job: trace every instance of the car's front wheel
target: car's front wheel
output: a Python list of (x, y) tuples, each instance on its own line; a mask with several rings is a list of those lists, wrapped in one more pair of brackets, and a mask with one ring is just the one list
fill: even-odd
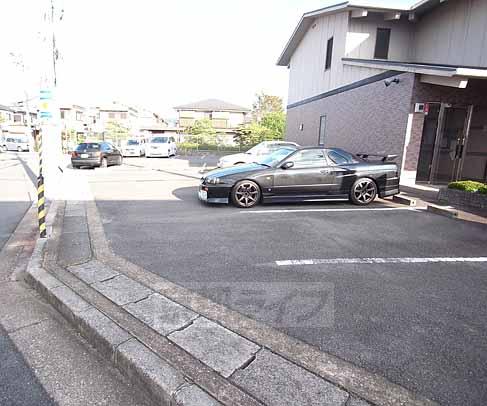
[(351, 191), (350, 195), (350, 199), (354, 204), (359, 205), (368, 205), (374, 200), (377, 195), (377, 187), (375, 183), (372, 179), (366, 178), (360, 178), (354, 182)]
[(245, 208), (250, 208), (256, 205), (260, 202), (261, 196), (261, 191), (259, 186), (255, 182), (248, 180), (244, 180), (237, 183), (232, 190), (231, 195), (232, 202), (238, 207)]

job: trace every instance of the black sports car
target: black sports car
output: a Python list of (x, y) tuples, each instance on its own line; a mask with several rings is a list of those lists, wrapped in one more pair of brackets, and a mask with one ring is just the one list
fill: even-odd
[(211, 171), (202, 178), (199, 190), (199, 199), (209, 203), (226, 203), (233, 202), (237, 207), (250, 208), (261, 202), (321, 201), (330, 200), (349, 200), (358, 205), (366, 205), (372, 202), (377, 195), (384, 197), (399, 194), (399, 178), (397, 165), (390, 161), (397, 157), (393, 155), (383, 156), (364, 154), (354, 155), (338, 148), (307, 147), (299, 149), (282, 148), (254, 163)]

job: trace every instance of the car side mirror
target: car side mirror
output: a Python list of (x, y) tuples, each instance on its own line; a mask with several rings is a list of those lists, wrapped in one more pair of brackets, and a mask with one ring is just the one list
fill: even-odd
[(284, 169), (289, 169), (293, 167), (294, 166), (294, 162), (290, 161), (288, 161), (281, 165), (281, 168)]

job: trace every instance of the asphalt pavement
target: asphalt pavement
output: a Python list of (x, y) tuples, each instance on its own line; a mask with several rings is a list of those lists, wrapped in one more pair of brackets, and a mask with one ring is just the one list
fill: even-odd
[[(366, 208), (358, 208), (345, 203), (267, 205), (244, 211), (230, 206), (207, 206), (196, 199), (198, 181), (164, 172), (164, 168), (177, 169), (177, 160), (151, 160), (149, 169), (125, 166), (87, 172), (100, 210), (107, 236), (115, 252), (133, 262), (172, 281), (198, 291), (214, 300), (271, 325), (325, 351), (384, 376), (390, 380), (445, 405), (487, 405), (487, 350), (486, 335), (487, 263), (483, 261), (487, 253), (486, 225), (450, 219), (426, 212), (379, 201)], [(320, 318), (312, 317), (301, 308), (309, 308), (310, 300), (289, 295), (297, 285), (304, 291), (320, 283), (327, 301), (319, 308)]]

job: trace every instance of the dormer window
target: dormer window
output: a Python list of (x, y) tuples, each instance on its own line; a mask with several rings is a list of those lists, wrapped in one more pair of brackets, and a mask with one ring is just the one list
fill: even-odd
[(377, 28), (376, 41), (374, 55), (374, 59), (388, 59), (389, 46), (390, 42), (390, 38), (391, 28)]
[(331, 68), (332, 59), (333, 43), (333, 37), (332, 37), (328, 39), (327, 44), (326, 56), (325, 65), (325, 70), (327, 70)]

